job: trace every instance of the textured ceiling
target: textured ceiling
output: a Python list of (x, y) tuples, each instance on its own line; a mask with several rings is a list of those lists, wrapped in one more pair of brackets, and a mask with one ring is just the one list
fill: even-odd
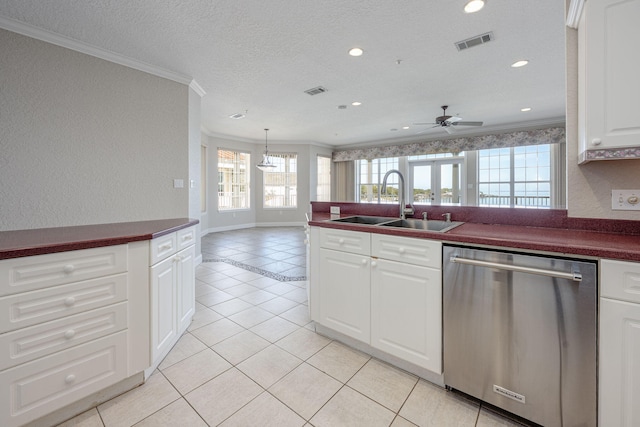
[[(336, 146), (374, 144), (392, 140), (407, 141), (446, 136), (445, 130), (411, 125), (415, 122), (430, 122), (441, 114), (440, 105), (450, 105), (449, 112), (471, 121), (484, 121), (484, 128), (468, 128), (457, 133), (503, 129), (564, 120), (565, 111), (564, 0), (489, 0), (481, 12), (469, 15), (462, 12), (464, 0), (235, 0), (150, 0), (128, 1), (106, 0), (1, 0), (0, 16), (59, 34), (111, 52), (195, 79), (206, 93), (202, 101), (202, 127), (210, 134), (258, 142), (264, 141), (264, 128), (270, 128), (269, 141), (305, 143), (314, 142)], [(454, 43), (492, 30), (496, 40), (458, 53)], [(303, 91), (321, 85), (329, 91), (312, 97)], [(366, 52), (359, 58), (350, 57), (346, 52), (356, 45)], [(509, 64), (523, 58), (531, 61), (528, 66), (514, 70)], [(247, 111), (245, 119), (233, 120), (227, 116)], [(350, 106), (353, 101), (363, 102), (359, 107)], [(519, 111), (523, 107), (533, 108), (529, 113)]]

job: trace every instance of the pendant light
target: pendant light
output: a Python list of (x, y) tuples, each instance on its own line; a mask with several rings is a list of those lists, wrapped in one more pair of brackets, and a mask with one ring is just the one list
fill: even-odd
[(277, 166), (270, 162), (268, 155), (267, 133), (270, 130), (265, 128), (265, 150), (264, 155), (262, 161), (256, 167), (262, 171), (271, 171)]

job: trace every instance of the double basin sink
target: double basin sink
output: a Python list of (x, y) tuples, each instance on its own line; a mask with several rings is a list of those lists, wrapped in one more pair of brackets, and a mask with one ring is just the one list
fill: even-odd
[(329, 220), (333, 222), (350, 223), (354, 224), (380, 226), (381, 227), (391, 227), (438, 232), (446, 232), (454, 228), (463, 224), (464, 222), (432, 220), (408, 219), (396, 219), (385, 217), (363, 216), (351, 216), (348, 217)]

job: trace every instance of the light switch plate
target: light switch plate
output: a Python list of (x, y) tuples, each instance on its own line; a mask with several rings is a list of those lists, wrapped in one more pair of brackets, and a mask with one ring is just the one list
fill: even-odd
[(633, 190), (614, 189), (612, 192), (612, 210), (623, 210), (640, 211), (640, 190)]
[(338, 206), (331, 206), (330, 209), (330, 214), (337, 215), (341, 214), (340, 213), (340, 207)]
[(175, 179), (174, 178), (173, 183), (174, 188), (184, 188), (184, 180), (182, 179)]

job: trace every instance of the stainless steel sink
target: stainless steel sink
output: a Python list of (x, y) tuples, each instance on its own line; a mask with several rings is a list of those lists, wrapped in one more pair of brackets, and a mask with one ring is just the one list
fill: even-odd
[(380, 226), (387, 227), (394, 227), (440, 232), (445, 232), (463, 224), (463, 222), (450, 221), (452, 222), (433, 220), (405, 219), (406, 220), (397, 220), (381, 223)]
[(352, 216), (336, 219), (332, 219), (331, 222), (339, 222), (350, 223), (371, 225), (375, 225), (391, 221), (393, 221), (393, 218), (385, 217), (363, 216)]

